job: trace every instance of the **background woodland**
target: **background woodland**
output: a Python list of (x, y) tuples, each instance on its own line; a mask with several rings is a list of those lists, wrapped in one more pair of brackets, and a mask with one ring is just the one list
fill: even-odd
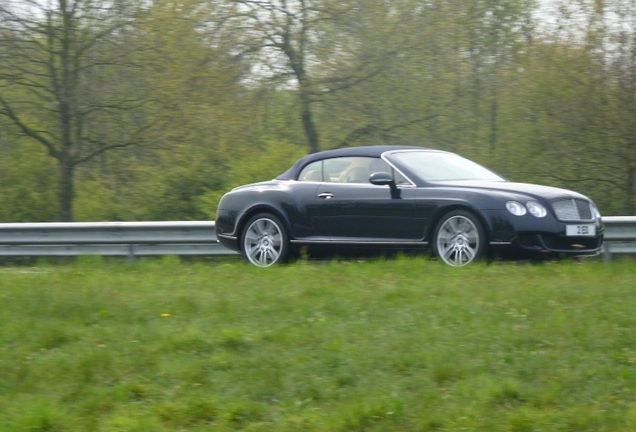
[(456, 152), (480, 162), (513, 181), (536, 182), (578, 190), (594, 199), (604, 215), (636, 215), (636, 3), (632, 0), (390, 0), (3, 0), (0, 4), (0, 222), (179, 220), (213, 219), (219, 197), (235, 185), (274, 178), (304, 153), (339, 147), (378, 144), (413, 144)]

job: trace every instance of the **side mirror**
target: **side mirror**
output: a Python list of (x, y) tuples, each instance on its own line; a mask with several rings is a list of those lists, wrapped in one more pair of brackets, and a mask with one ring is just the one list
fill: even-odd
[(383, 172), (373, 172), (369, 177), (369, 182), (374, 185), (380, 186), (384, 186), (389, 185), (391, 193), (391, 198), (396, 199), (401, 199), (401, 194), (399, 189), (398, 189), (394, 179), (389, 173)]
[(369, 177), (369, 182), (374, 185), (381, 186), (391, 185), (395, 186), (395, 182), (391, 175), (385, 172), (373, 172)]

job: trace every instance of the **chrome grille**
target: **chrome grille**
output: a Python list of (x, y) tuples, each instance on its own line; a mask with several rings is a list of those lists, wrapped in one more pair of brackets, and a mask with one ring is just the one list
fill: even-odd
[(589, 203), (583, 200), (574, 200), (581, 220), (588, 220), (592, 219), (592, 213), (591, 208)]
[(562, 200), (554, 201), (552, 204), (554, 211), (558, 219), (564, 221), (568, 221), (589, 220), (593, 219), (591, 207), (589, 201), (578, 199), (568, 199), (566, 200)]

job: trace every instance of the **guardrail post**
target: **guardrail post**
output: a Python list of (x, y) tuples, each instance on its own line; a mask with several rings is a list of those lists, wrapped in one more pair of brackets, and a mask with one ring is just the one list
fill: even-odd
[(129, 247), (128, 252), (128, 263), (130, 264), (134, 263), (135, 259), (135, 246), (134, 244), (130, 244)]
[(612, 258), (611, 249), (611, 243), (609, 242), (605, 242), (604, 247), (604, 262), (608, 263), (611, 262)]

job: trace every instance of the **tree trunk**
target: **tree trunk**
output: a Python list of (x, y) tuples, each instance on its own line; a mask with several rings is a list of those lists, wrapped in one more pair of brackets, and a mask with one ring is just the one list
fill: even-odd
[(491, 101), (490, 114), (490, 154), (491, 158), (494, 158), (495, 152), (497, 147), (498, 137), (498, 124), (497, 120), (498, 114), (498, 105), (497, 94), (495, 90), (493, 90), (493, 100)]
[(73, 220), (72, 206), (73, 196), (73, 183), (74, 167), (70, 161), (68, 156), (65, 155), (62, 159), (59, 160), (59, 185), (58, 189), (59, 193), (59, 206), (58, 221), (63, 222), (72, 222)]
[(634, 202), (636, 175), (636, 167), (630, 164), (627, 170), (627, 176), (624, 193), (625, 205), (624, 207), (626, 215), (633, 215), (636, 210), (636, 206)]
[(311, 109), (311, 102), (309, 96), (303, 93), (301, 88), (301, 113), (304, 130), (309, 144), (309, 149), (310, 153), (316, 153), (319, 149), (319, 136), (314, 123), (312, 114)]

